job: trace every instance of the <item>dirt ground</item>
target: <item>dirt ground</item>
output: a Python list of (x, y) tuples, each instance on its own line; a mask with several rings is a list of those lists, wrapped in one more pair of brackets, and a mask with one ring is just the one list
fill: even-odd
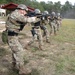
[[(50, 36), (50, 42), (52, 43), (46, 43), (44, 40), (44, 49), (46, 50), (39, 50), (38, 47), (38, 43), (35, 44), (37, 45), (34, 44), (29, 47), (29, 50), (27, 50), (25, 49), (26, 54), (25, 57), (25, 67), (30, 68), (32, 71), (31, 75), (75, 75), (75, 41), (74, 43), (75, 39), (74, 38), (71, 40), (67, 39), (69, 38), (71, 37), (69, 37), (67, 38), (67, 36), (70, 34), (65, 32), (68, 30), (63, 31), (63, 30), (65, 26), (66, 25), (63, 25), (60, 31), (57, 36)], [(9, 47), (8, 46), (8, 45), (3, 43), (1, 39), (0, 42), (0, 75), (18, 75), (17, 72), (12, 71), (11, 65), (12, 61), (11, 53), (12, 55), (12, 53)], [(20, 33), (19, 38), (22, 45), (24, 47), (31, 39), (32, 38), (29, 29), (30, 31), (30, 27), (28, 26), (29, 27), (25, 27), (25, 29)], [(66, 41), (65, 39), (62, 35), (61, 37), (61, 34), (65, 36), (66, 36), (66, 37)], [(63, 34), (61, 33), (62, 31), (66, 33)], [(0, 33), (0, 40), (1, 38), (1, 31)], [(75, 33), (74, 31), (73, 35)]]

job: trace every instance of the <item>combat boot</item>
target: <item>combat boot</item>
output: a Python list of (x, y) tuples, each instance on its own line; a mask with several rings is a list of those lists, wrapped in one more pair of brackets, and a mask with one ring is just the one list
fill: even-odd
[(47, 36), (46, 35), (45, 31), (42, 36), (43, 37)]
[(52, 35), (52, 31), (51, 30), (50, 35)]
[(19, 72), (19, 69), (16, 67), (16, 63), (14, 62), (12, 62), (12, 70), (18, 72)]
[(30, 49), (30, 46), (28, 45), (27, 44), (24, 48), (28, 50)]
[(51, 42), (47, 39), (46, 42), (49, 43)]
[(28, 50), (29, 50), (32, 43), (34, 43), (34, 41), (30, 41), (24, 48)]
[(54, 33), (54, 35), (57, 35), (57, 33)]
[(40, 51), (41, 50), (46, 50), (41, 46), (39, 46)]
[(19, 73), (19, 75), (27, 75), (31, 74), (31, 70), (28, 68), (23, 67), (25, 66), (20, 66)]

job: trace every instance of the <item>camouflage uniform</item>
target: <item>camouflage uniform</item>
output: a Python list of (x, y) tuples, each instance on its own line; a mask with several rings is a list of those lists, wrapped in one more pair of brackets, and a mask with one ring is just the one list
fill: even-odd
[[(30, 18), (29, 16), (29, 18), (25, 16), (20, 13), (19, 14), (19, 9), (17, 9), (10, 14), (9, 15), (6, 22), (6, 27), (8, 34), (8, 44), (10, 47), (12, 51), (13, 67), (16, 68), (19, 72), (19, 74), (23, 74), (28, 72), (29, 74), (30, 70), (25, 69), (24, 71), (24, 54), (26, 50), (24, 50), (20, 42), (19, 43), (18, 34), (20, 31), (21, 29), (22, 31), (23, 26), (28, 22), (34, 22), (35, 20), (35, 18), (33, 17)], [(34, 18), (34, 19), (33, 20), (33, 18)], [(21, 28), (21, 26), (22, 26), (22, 27)]]
[(52, 14), (50, 18), (50, 25), (51, 29), (50, 34), (53, 34), (53, 32), (56, 36), (57, 32), (57, 19), (55, 15), (54, 13), (54, 15)]
[[(43, 38), (45, 35), (46, 39), (46, 42), (49, 43), (49, 33), (47, 27), (48, 23), (49, 24), (47, 19), (46, 19), (44, 16), (45, 20), (41, 20), (41, 28), (43, 31)], [(42, 18), (43, 18), (43, 17), (42, 16)]]
[(36, 42), (37, 40), (39, 44), (39, 49), (43, 50), (43, 40), (41, 30), (40, 25), (40, 21), (39, 21), (33, 24), (32, 25), (31, 34), (32, 32), (32, 40), (27, 44), (25, 48), (28, 48), (29, 44), (30, 46), (31, 44)]
[(61, 21), (62, 23), (60, 13), (58, 13), (57, 16), (57, 30), (58, 32), (61, 25)]
[[(41, 25), (41, 21), (40, 17), (38, 17), (36, 22), (30, 25), (32, 25), (32, 31), (31, 29), (32, 36), (32, 40), (28, 43), (26, 47), (25, 46), (26, 49), (29, 48), (29, 44), (30, 45), (36, 41), (38, 40), (39, 44), (39, 49), (43, 50), (43, 42), (41, 30), (40, 25)], [(35, 9), (34, 13), (35, 12), (34, 14), (36, 14), (36, 16), (41, 14), (41, 11), (39, 9)]]

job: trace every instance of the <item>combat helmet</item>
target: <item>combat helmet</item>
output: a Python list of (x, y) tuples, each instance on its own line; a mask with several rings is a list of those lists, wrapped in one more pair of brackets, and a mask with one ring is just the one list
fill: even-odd
[(28, 11), (28, 10), (27, 6), (23, 4), (19, 4), (17, 8), (20, 9)]
[(60, 16), (60, 13), (57, 13), (57, 16)]
[(55, 16), (56, 15), (55, 12), (50, 13), (53, 15), (51, 16)]
[(34, 10), (35, 14), (41, 14), (41, 11), (38, 9), (36, 9)]
[(48, 11), (44, 11), (43, 14), (46, 15), (50, 13)]

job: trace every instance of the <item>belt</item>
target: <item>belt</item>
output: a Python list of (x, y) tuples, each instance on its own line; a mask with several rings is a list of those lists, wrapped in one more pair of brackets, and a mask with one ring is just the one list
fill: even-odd
[(41, 26), (36, 26), (33, 28), (39, 29), (40, 27)]
[(11, 36), (17, 36), (19, 34), (13, 31), (8, 31), (8, 35)]

